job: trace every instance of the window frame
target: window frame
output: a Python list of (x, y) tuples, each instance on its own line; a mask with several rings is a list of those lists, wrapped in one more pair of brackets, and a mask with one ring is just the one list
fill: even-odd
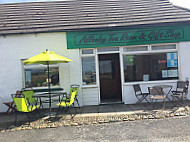
[[(155, 83), (164, 82), (175, 82), (181, 78), (181, 73), (180, 62), (179, 51), (179, 47), (178, 43), (165, 43), (161, 44), (157, 44), (145, 45), (140, 45), (130, 46), (131, 47), (144, 46), (148, 46), (148, 51), (142, 51), (128, 52), (124, 52), (124, 49), (120, 50), (122, 51), (122, 62), (121, 62), (123, 67), (122, 68), (122, 77), (123, 85), (127, 85), (138, 84), (138, 83), (143, 84)], [(146, 81), (139, 81), (129, 82), (125, 82), (124, 71), (124, 63), (123, 61), (124, 55), (140, 55), (149, 54), (154, 53), (152, 54), (159, 53), (168, 53), (170, 52), (176, 52), (178, 55), (178, 79), (168, 80), (162, 80)], [(176, 45), (176, 49), (172, 49), (158, 50), (152, 50), (151, 47), (154, 46), (161, 46), (164, 45), (162, 46), (169, 45)], [(125, 46), (123, 46), (125, 47), (121, 47), (124, 48), (129, 46)]]
[[(150, 46), (149, 45), (139, 45), (141, 46), (138, 45), (136, 46), (126, 46), (122, 47), (122, 54), (131, 54), (129, 55), (134, 54), (140, 53), (138, 54), (148, 53), (146, 52), (150, 51)], [(147, 49), (149, 50), (145, 51), (134, 51), (128, 52), (124, 51), (125, 48), (129, 48), (138, 47), (144, 47), (147, 46)]]
[[(166, 44), (160, 44), (146, 45), (142, 45), (130, 46), (131, 47), (138, 47), (136, 46), (140, 47), (144, 46), (148, 46), (148, 51), (140, 51), (128, 52), (124, 52), (124, 48), (129, 47), (129, 46), (125, 46), (121, 48), (123, 48), (122, 51), (122, 55), (134, 55), (141, 54), (145, 54), (149, 53), (147, 54), (154, 53), (158, 53), (173, 52), (178, 52), (178, 45), (179, 44), (175, 43), (170, 44), (172, 43), (168, 43)], [(153, 50), (152, 51), (151, 46), (155, 46), (170, 45), (174, 45), (175, 44), (176, 45), (176, 49), (172, 49), (158, 50)]]
[[(96, 49), (92, 48), (89, 48), (85, 49), (80, 49), (80, 58), (81, 72), (81, 80), (82, 88), (98, 88), (99, 84), (99, 80), (98, 75), (99, 75), (98, 68), (98, 64), (97, 53)], [(82, 66), (82, 58), (84, 57), (94, 57), (95, 59), (96, 74), (96, 84), (88, 85), (83, 85), (83, 81)], [(82, 50), (89, 50), (87, 49), (92, 49), (93, 50), (93, 54), (82, 54)]]

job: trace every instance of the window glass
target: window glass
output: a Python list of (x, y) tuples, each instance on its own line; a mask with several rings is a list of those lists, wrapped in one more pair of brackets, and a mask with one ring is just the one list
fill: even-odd
[(114, 73), (115, 75), (114, 70), (114, 66), (113, 68), (114, 64), (114, 61), (112, 60), (102, 60), (104, 61), (99, 61), (99, 75), (101, 79), (113, 79), (114, 77)]
[(143, 51), (148, 51), (148, 46), (139, 46), (137, 47), (127, 47), (123, 48), (123, 51), (126, 52), (130, 52)]
[(91, 57), (82, 57), (82, 73), (83, 81), (83, 85), (91, 85), (96, 84), (96, 70), (95, 61), (95, 57), (93, 56)]
[(119, 47), (115, 47), (111, 48), (106, 47), (104, 48), (97, 48), (97, 52), (108, 52), (115, 51), (119, 51)]
[(152, 50), (165, 50), (168, 49), (166, 50), (172, 49), (176, 49), (176, 45), (174, 44), (170, 45), (161, 45), (151, 46), (152, 48)]
[(93, 54), (93, 49), (84, 49), (83, 51), (82, 49), (82, 54)]
[[(35, 65), (30, 67), (25, 68), (25, 85), (26, 89), (28, 87), (43, 87), (48, 86), (48, 75), (47, 66), (42, 66), (44, 67), (40, 66), (40, 67), (37, 65)], [(53, 86), (59, 86), (59, 70), (58, 65), (56, 68), (55, 66), (53, 67), (50, 66), (50, 71), (49, 69), (50, 74), (49, 75), (50, 77), (49, 82), (50, 80), (50, 85)]]
[(176, 52), (171, 52), (173, 53), (158, 53), (154, 54), (136, 55), (124, 55), (124, 74), (125, 82), (142, 81), (164, 80), (178, 79), (178, 56)]

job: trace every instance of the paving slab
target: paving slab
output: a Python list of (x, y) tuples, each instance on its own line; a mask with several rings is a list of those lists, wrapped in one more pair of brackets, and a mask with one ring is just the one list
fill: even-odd
[(112, 105), (107, 106), (109, 105), (101, 105), (103, 106), (99, 106), (98, 109), (98, 113), (102, 113), (113, 112), (111, 113), (115, 112), (116, 112), (116, 111)]
[[(80, 113), (98, 113), (98, 106), (92, 106), (94, 107), (88, 106), (83, 107), (81, 108), (82, 112)], [(80, 112), (80, 109), (79, 110)]]

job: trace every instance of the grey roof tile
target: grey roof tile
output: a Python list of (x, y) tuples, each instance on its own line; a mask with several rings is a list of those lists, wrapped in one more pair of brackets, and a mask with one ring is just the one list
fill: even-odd
[(15, 3), (11, 4), (0, 4), (0, 34), (5, 34), (42, 32), (61, 31), (78, 30), (82, 29), (105, 28), (110, 28), (110, 26), (119, 27), (123, 27), (148, 24), (168, 23), (177, 22), (190, 22), (190, 10), (174, 6), (167, 0), (67, 0), (65, 1), (43, 2)]

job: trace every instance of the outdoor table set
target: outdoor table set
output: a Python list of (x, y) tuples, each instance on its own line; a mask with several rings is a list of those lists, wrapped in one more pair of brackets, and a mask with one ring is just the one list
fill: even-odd
[(79, 103), (77, 97), (78, 95), (79, 85), (75, 84), (71, 85), (70, 91), (69, 93), (63, 92), (53, 92), (50, 88), (51, 83), (50, 78), (50, 69), (49, 65), (51, 64), (64, 63), (68, 63), (72, 60), (60, 55), (54, 53), (54, 52), (47, 50), (37, 55), (23, 61), (24, 65), (36, 64), (40, 64), (47, 65), (47, 73), (48, 91), (44, 93), (36, 94), (34, 94), (34, 92), (32, 88), (31, 89), (25, 88), (23, 88), (27, 90), (22, 90), (15, 94), (12, 94), (13, 101), (11, 102), (4, 102), (5, 105), (9, 107), (7, 111), (8, 113), (10, 110), (15, 111), (15, 123), (16, 125), (17, 114), (20, 113), (24, 113), (28, 116), (29, 120), (30, 118), (28, 114), (31, 113), (36, 110), (37, 112), (41, 106), (43, 110), (43, 103), (48, 103), (49, 105), (49, 113), (46, 115), (51, 116), (57, 113), (53, 112), (52, 111), (52, 103), (57, 102), (57, 104), (55, 104), (59, 107), (59, 111), (61, 107), (66, 108), (71, 107), (69, 106), (74, 106), (74, 101), (76, 100), (80, 108)]
[(163, 108), (165, 107), (165, 103), (166, 99), (168, 101), (176, 102), (176, 104), (180, 104), (178, 103), (181, 102), (185, 99), (187, 99), (187, 95), (189, 83), (189, 81), (177, 81), (177, 85), (176, 90), (172, 91), (173, 86), (171, 85), (157, 85), (150, 87), (148, 87), (148, 92), (145, 93), (141, 91), (141, 88), (139, 84), (137, 84), (133, 85), (134, 91), (135, 91), (135, 95), (138, 100), (137, 103), (141, 103), (146, 101), (147, 102), (152, 104), (152, 105), (159, 100), (161, 100), (163, 103)]
[(72, 60), (60, 55), (56, 54), (52, 51), (48, 51), (48, 49), (45, 49), (47, 50), (43, 52), (30, 58), (23, 61), (23, 62), (25, 65), (36, 64), (40, 64), (47, 65), (47, 69), (48, 75), (47, 74), (48, 88), (48, 93), (44, 93), (40, 95), (39, 93), (38, 97), (42, 98), (41, 97), (45, 98), (49, 97), (49, 115), (51, 115), (51, 109), (52, 99), (50, 98), (54, 97), (59, 96), (60, 99), (60, 95), (66, 94), (64, 93), (59, 93), (51, 92), (50, 87), (50, 64), (64, 63), (68, 63)]
[(52, 103), (56, 102), (60, 102), (61, 100), (61, 98), (66, 97), (67, 93), (68, 92), (44, 92), (46, 93), (42, 93), (34, 95), (33, 97), (37, 98), (38, 101), (39, 99), (40, 105), (42, 108), (43, 110), (43, 104), (45, 103), (47, 104), (48, 102), (49, 106), (49, 113), (45, 114), (51, 116), (51, 115), (55, 115), (55, 112), (52, 112)]
[(162, 100), (163, 102), (163, 109), (165, 106), (165, 102), (167, 98), (168, 101), (172, 101), (171, 100), (169, 97), (169, 95), (171, 91), (173, 86), (169, 85), (155, 85), (157, 86), (149, 87), (148, 88), (149, 92), (149, 96), (151, 103), (152, 104), (153, 104), (159, 100)]
[[(48, 103), (49, 105), (48, 110), (49, 108), (49, 112), (44, 114), (44, 116), (48, 116), (51, 118), (54, 114), (56, 119), (58, 115), (61, 110), (61, 108), (66, 108), (65, 110), (70, 112), (72, 118), (74, 116), (69, 108), (70, 107), (72, 106), (74, 109), (76, 114), (77, 112), (75, 108), (74, 103), (76, 101), (78, 105), (79, 109), (80, 108), (79, 103), (77, 98), (79, 89), (79, 85), (75, 84), (71, 84), (73, 85), (70, 85), (70, 91), (69, 93), (61, 91), (57, 91), (55, 92), (53, 91), (36, 94), (33, 93), (35, 92), (31, 89), (26, 88), (22, 89), (23, 90), (18, 92), (20, 93), (12, 94), (11, 95), (13, 99), (13, 102), (15, 110), (15, 126), (18, 113), (25, 113), (29, 119), (30, 120), (31, 120), (31, 116), (30, 118), (29, 113), (31, 113), (35, 111), (38, 112), (40, 118), (41, 116), (39, 110), (41, 107), (43, 111), (43, 105), (44, 103)], [(55, 111), (57, 112), (52, 112), (52, 103), (53, 103), (56, 102), (56, 106), (58, 106), (58, 109)]]

